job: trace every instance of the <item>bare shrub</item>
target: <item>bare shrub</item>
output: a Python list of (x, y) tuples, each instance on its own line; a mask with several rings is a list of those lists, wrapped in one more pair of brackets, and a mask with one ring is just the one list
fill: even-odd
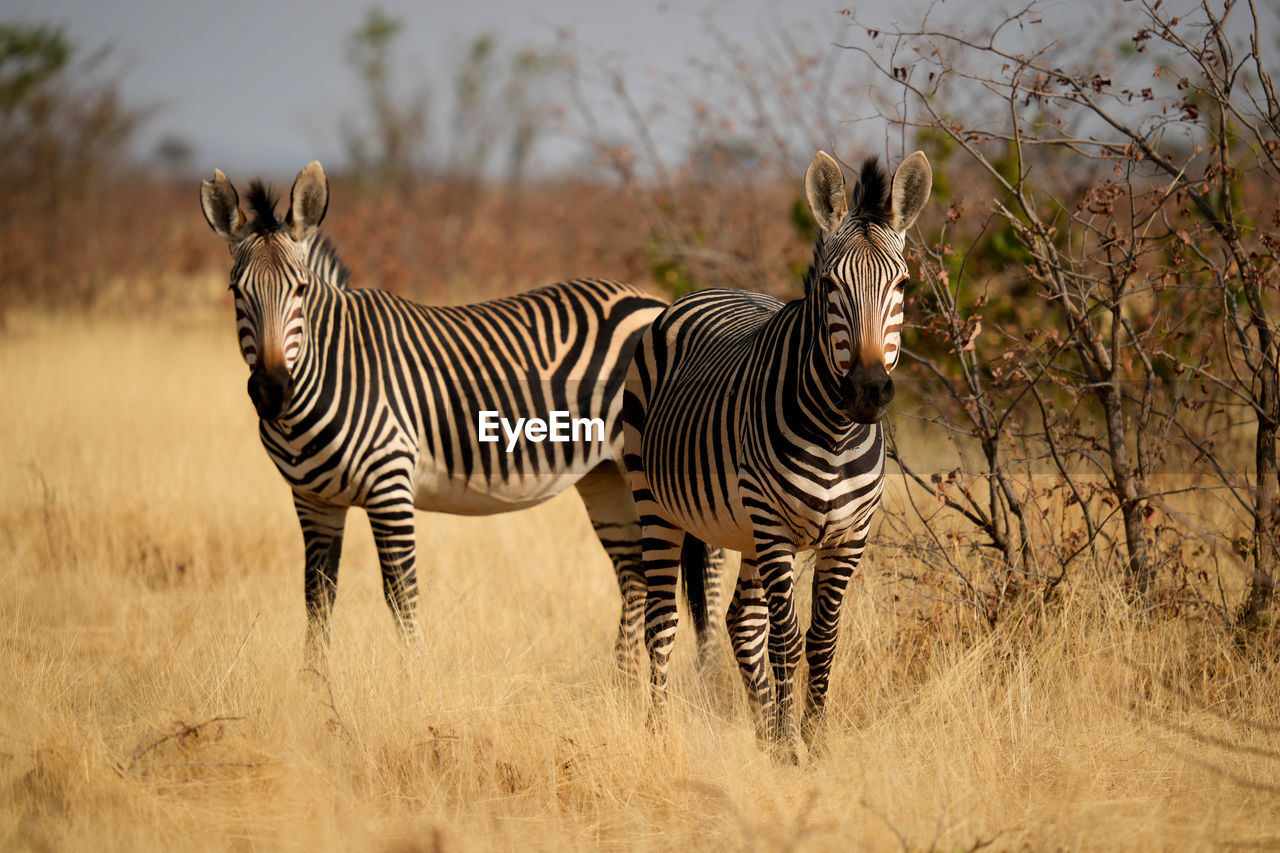
[[(799, 181), (803, 166), (819, 147), (838, 152), (851, 134), (839, 124), (856, 109), (862, 90), (825, 38), (800, 40), (783, 26), (772, 32), (766, 53), (747, 50), (727, 37), (709, 12), (701, 22), (716, 50), (689, 63), (691, 67), (632, 79), (612, 59), (595, 55), (588, 46), (566, 40), (560, 51), (569, 57), (570, 131), (584, 141), (598, 171), (642, 205), (648, 221), (645, 243), (653, 276), (677, 296), (708, 286), (746, 287), (786, 295), (796, 294), (815, 232)], [(790, 213), (780, 222), (779, 210)]]
[[(1113, 544), (1122, 548), (1124, 584), (1145, 605), (1167, 601), (1185, 579), (1177, 574), (1196, 543), (1249, 563), (1246, 592), (1234, 616), (1252, 626), (1271, 598), (1276, 561), (1278, 388), (1275, 283), (1277, 148), (1280, 108), (1258, 44), (1266, 37), (1253, 3), (1229, 2), (1216, 11), (1209, 3), (1178, 19), (1156, 3), (1128, 4), (1100, 29), (1130, 37), (1122, 49), (1065, 32), (1032, 50), (1046, 14), (1037, 3), (975, 35), (933, 28), (862, 31), (865, 37), (851, 45), (893, 90), (880, 104), (884, 117), (914, 133), (957, 187), (942, 232), (917, 250), (928, 289), (914, 300), (922, 334), (911, 353), (946, 403), (928, 417), (978, 461), (983, 476), (928, 483), (915, 476), (917, 494), (951, 505), (1003, 555), (1006, 566), (1051, 591), (1078, 556), (1089, 551), (1100, 568)], [(1253, 434), (1252, 457), (1232, 449)]]
[(148, 112), (125, 104), (103, 48), (87, 55), (58, 28), (42, 24), (0, 23), (0, 184), (6, 188), (4, 202), (0, 207), (0, 301), (11, 304), (15, 299), (84, 304), (92, 299), (113, 261), (113, 242), (103, 236), (119, 218), (106, 213), (117, 209), (110, 195), (116, 186), (110, 177), (121, 165), (126, 147)]

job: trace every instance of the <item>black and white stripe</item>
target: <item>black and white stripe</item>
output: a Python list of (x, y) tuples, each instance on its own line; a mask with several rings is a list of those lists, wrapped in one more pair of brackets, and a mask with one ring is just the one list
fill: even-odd
[(816, 550), (812, 619), (803, 644), (810, 668), (803, 731), (810, 742), (822, 723), (842, 597), (866, 544), (870, 522), (881, 496), (886, 456), (881, 420), (894, 391), (889, 372), (898, 360), (902, 324), (905, 233), (928, 197), (932, 176), (923, 153), (907, 158), (891, 179), (873, 159), (864, 166), (849, 211), (841, 169), (821, 151), (805, 176), (809, 200), (821, 229), (804, 297), (788, 304), (758, 293), (724, 290), (701, 291), (668, 307), (643, 336), (627, 381), (625, 412), (626, 463), (641, 518), (647, 598), (646, 633), (655, 706), (660, 710), (676, 623), (675, 588), (680, 565), (680, 545), (686, 535), (742, 552), (743, 563), (727, 619), (735, 654), (757, 713), (760, 734), (787, 750), (794, 746), (792, 679), (802, 651), (792, 584), (795, 553)]
[[(231, 245), (237, 326), (242, 353), (251, 370), (249, 390), (260, 417), (260, 440), (291, 488), (305, 541), (309, 653), (319, 653), (326, 643), (347, 508), (360, 505), (368, 512), (380, 559), (386, 600), (407, 635), (416, 633), (415, 508), (460, 514), (491, 514), (535, 505), (575, 486), (582, 495), (595, 530), (615, 566), (623, 599), (617, 647), (620, 665), (633, 672), (638, 665), (644, 592), (639, 568), (639, 519), (621, 465), (621, 388), (639, 334), (665, 305), (623, 283), (586, 279), (560, 283), (517, 296), (462, 307), (429, 307), (377, 290), (347, 289), (348, 271), (317, 229), (327, 207), (328, 184), (318, 162), (299, 173), (284, 221), (277, 219), (274, 201), (259, 183), (247, 194), (252, 220), (240, 208), (238, 194), (220, 171), (202, 186), (202, 206), (211, 225)], [(506, 441), (480, 442), (477, 415), (487, 409), (509, 418), (567, 412), (571, 418), (598, 418), (604, 421), (604, 440), (532, 443), (521, 439), (510, 453)]]

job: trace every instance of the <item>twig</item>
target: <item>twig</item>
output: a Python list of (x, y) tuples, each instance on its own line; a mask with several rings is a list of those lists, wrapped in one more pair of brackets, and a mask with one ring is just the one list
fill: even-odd
[(911, 847), (905, 835), (887, 817), (872, 806), (865, 797), (860, 800), (860, 804), (883, 823), (897, 838), (901, 846), (904, 851), (910, 851)]
[(994, 844), (1001, 836), (1009, 832), (1018, 831), (1014, 829), (1005, 829), (998, 831), (988, 839), (977, 838), (971, 846), (966, 849), (968, 853), (974, 853), (979, 850)]
[(215, 723), (224, 722), (235, 722), (245, 720), (245, 716), (235, 715), (219, 715), (203, 722), (191, 724), (180, 721), (175, 721), (179, 728), (147, 743), (147, 739), (161, 731), (155, 730), (149, 733), (138, 743), (133, 752), (127, 770), (131, 772), (141, 772), (136, 769), (137, 762), (145, 755), (169, 740), (188, 736), (197, 733), (204, 728)]
[(314, 667), (307, 667), (301, 671), (312, 673), (322, 680), (327, 690), (329, 699), (328, 703), (328, 707), (333, 713), (336, 721), (349, 742), (355, 744), (355, 739), (347, 727), (341, 715), (337, 709), (332, 687), (327, 676)]

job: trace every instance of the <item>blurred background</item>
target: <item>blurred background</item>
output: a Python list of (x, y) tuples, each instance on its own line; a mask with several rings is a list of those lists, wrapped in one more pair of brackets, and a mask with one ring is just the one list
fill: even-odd
[[(240, 0), (216, 6), (129, 1), (107, 4), (19, 1), (8, 5), (13, 19), (56, 26), (83, 59), (106, 47), (110, 61), (98, 67), (113, 78), (124, 101), (147, 115), (125, 148), (129, 156), (207, 171), (208, 160), (238, 171), (290, 176), (312, 158), (345, 169), (382, 154), (403, 167), (441, 172), (465, 167), (499, 176), (514, 156), (539, 176), (580, 168), (583, 145), (567, 115), (566, 64), (587, 62), (622, 72), (645, 99), (687, 100), (693, 93), (712, 100), (727, 94), (699, 68), (778, 49), (789, 36), (821, 56), (848, 24), (831, 1), (803, 0), (783, 9), (762, 0), (731, 0), (619, 4), (564, 0), (532, 6), (501, 0), (460, 4), (393, 2), (361, 5), (328, 0), (261, 5)], [(403, 138), (395, 142), (355, 137), (387, 130), (370, 120), (391, 119), (388, 109), (400, 119)], [(627, 124), (604, 108), (598, 120), (620, 134)], [(672, 154), (689, 141), (681, 135), (664, 141)], [(684, 103), (669, 103), (674, 113), (683, 112)]]
[[(1280, 558), (1280, 106), (1276, 0), (1099, 0), (1021, 3), (788, 1), (343, 3), (6, 0), (0, 12), (0, 674), (0, 849), (673, 849), (948, 849), (1275, 848), (1280, 842), (1280, 634), (1274, 583)], [(332, 672), (300, 671), (302, 544), (286, 486), (261, 448), (236, 339), (227, 248), (200, 215), (198, 182), (220, 168), (242, 189), (262, 175), (284, 196), (296, 172), (318, 158), (332, 181), (325, 231), (352, 270), (352, 282), (436, 304), (476, 301), (579, 275), (625, 279), (670, 299), (715, 285), (800, 297), (817, 237), (800, 181), (817, 148), (840, 157), (851, 184), (864, 157), (926, 152), (935, 172), (931, 200), (906, 242), (910, 270), (886, 492), (846, 603), (832, 692), (830, 751), (797, 772), (758, 750), (731, 660), (709, 684), (678, 641), (672, 725), (658, 736), (644, 724), (646, 703), (611, 676), (617, 585), (572, 494), (528, 512), (474, 519), (418, 514), (426, 655), (404, 656), (382, 601), (376, 553), (363, 513), (352, 513), (339, 588)], [(799, 608), (806, 611), (812, 562), (797, 561)]]
[[(155, 297), (177, 296), (185, 286), (171, 276), (201, 273), (220, 257), (189, 202), (196, 180), (220, 168), (241, 185), (260, 175), (285, 188), (302, 165), (319, 158), (337, 184), (330, 226), (362, 283), (442, 301), (517, 290), (573, 275), (603, 275), (691, 290), (695, 271), (775, 289), (785, 287), (808, 234), (791, 244), (786, 211), (771, 206), (781, 186), (793, 195), (804, 166), (819, 146), (856, 156), (885, 147), (885, 127), (865, 101), (868, 78), (836, 44), (854, 26), (849, 15), (821, 0), (789, 4), (785, 12), (761, 0), (642, 4), (480, 2), (461, 4), (232, 3), (215, 6), (137, 2), (99, 4), (19, 1), (7, 13), (0, 70), (4, 95), (2, 180), (10, 191), (3, 226), (10, 239), (3, 263), (5, 300), (103, 305), (151, 284)], [(716, 221), (694, 222), (670, 205), (698, 180), (716, 184), (715, 196), (681, 203)]]
[[(952, 578), (947, 594), (980, 624), (996, 625), (1024, 599), (1049, 600), (1084, 566), (1149, 604), (1213, 614), (1225, 624), (1254, 624), (1273, 597), (1280, 501), (1276, 446), (1280, 417), (1277, 194), (1280, 108), (1270, 73), (1280, 31), (1274, 2), (1041, 2), (1013, 10), (947, 0), (850, 8), (803, 0), (780, 7), (762, 0), (614, 5), (584, 2), (350, 5), (340, 2), (200, 5), (17, 0), (0, 24), (0, 328), (13, 329), (15, 312), (218, 318), (232, 341), (225, 249), (198, 212), (197, 183), (219, 167), (239, 185), (264, 175), (284, 194), (298, 169), (320, 158), (333, 183), (326, 229), (353, 272), (353, 282), (436, 303), (472, 302), (575, 276), (618, 277), (672, 298), (713, 285), (799, 297), (816, 234), (800, 185), (806, 163), (822, 147), (856, 170), (867, 154), (895, 163), (919, 147), (935, 171), (932, 201), (911, 237), (909, 254), (918, 278), (909, 291), (895, 461), (905, 499), (891, 540), (938, 574), (906, 572), (912, 582)], [(958, 568), (954, 546), (974, 559)]]

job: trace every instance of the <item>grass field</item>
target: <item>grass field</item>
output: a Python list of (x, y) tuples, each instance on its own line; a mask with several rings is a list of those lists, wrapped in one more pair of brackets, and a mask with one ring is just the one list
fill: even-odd
[(645, 729), (642, 693), (611, 670), (618, 591), (574, 495), (525, 513), (482, 519), (419, 515), (424, 647), (403, 650), (382, 599), (371, 536), (362, 512), (350, 516), (328, 675), (303, 671), (302, 545), (287, 490), (258, 444), (228, 307), (221, 311), (131, 321), (12, 315), (0, 341), (4, 415), (0, 426), (0, 848), (46, 850), (228, 849), (450, 851), (497, 849), (911, 849), (1262, 849), (1280, 847), (1280, 670), (1274, 641), (1239, 650), (1219, 627), (1185, 618), (1137, 620), (1101, 590), (1073, 589), (1030, 631), (1009, 627), (961, 645), (924, 631), (873, 551), (846, 604), (827, 752), (796, 767), (776, 766), (757, 747), (728, 657), (710, 685), (697, 679), (687, 633), (679, 639), (670, 725), (658, 736)]

